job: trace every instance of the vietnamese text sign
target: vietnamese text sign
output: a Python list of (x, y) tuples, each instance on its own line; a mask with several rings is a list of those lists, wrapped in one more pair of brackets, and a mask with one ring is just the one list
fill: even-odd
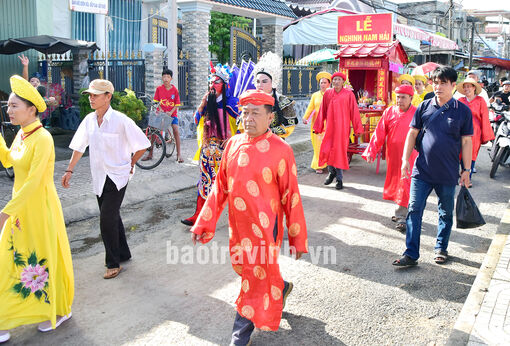
[(392, 42), (392, 13), (383, 13), (381, 14), (351, 15), (338, 17), (338, 44), (350, 44), (373, 43), (388, 43)]
[(378, 68), (382, 66), (382, 60), (377, 58), (345, 58), (343, 59), (344, 63), (344, 67), (347, 68)]
[(69, 0), (69, 7), (71, 11), (84, 12), (100, 14), (108, 14), (108, 0)]

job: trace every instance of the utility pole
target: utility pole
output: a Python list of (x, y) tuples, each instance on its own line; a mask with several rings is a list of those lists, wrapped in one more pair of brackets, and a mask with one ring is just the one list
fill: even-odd
[[(451, 0), (449, 1), (448, 22), (448, 38), (453, 41), (452, 34), (452, 27), (453, 29), (452, 20), (453, 4), (453, 0)], [(448, 65), (451, 66), (452, 62), (452, 52), (449, 52), (448, 55)]]
[(471, 22), (471, 39), (470, 46), (469, 65), (469, 70), (472, 70), (473, 50), (474, 42), (475, 22), (477, 22), (478, 21), (476, 17), (474, 17), (468, 16), (467, 19), (468, 22)]

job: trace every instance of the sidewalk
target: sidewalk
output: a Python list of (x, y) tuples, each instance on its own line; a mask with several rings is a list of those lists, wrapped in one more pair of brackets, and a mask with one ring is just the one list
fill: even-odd
[(482, 264), (461, 312), (449, 338), (448, 345), (468, 345), (472, 346), (485, 345), (510, 345), (510, 237), (510, 204), (509, 204)]
[[(181, 149), (185, 162), (180, 164), (176, 162), (176, 153), (169, 158), (165, 158), (160, 165), (151, 170), (142, 170), (137, 167), (133, 179), (129, 182), (124, 201), (122, 206), (143, 202), (156, 197), (196, 186), (199, 176), (199, 169), (197, 164), (192, 162), (193, 157), (197, 149), (197, 139), (184, 139), (181, 144)], [(54, 182), (62, 204), (66, 224), (82, 220), (99, 215), (96, 197), (92, 191), (89, 157), (83, 157), (76, 166), (68, 189), (64, 189), (61, 185), (61, 178), (68, 164), (68, 160), (55, 162)], [(296, 153), (311, 148), (309, 127), (300, 123), (287, 141), (293, 148)], [(11, 197), (13, 182), (2, 172), (0, 176), (0, 209), (4, 207)]]

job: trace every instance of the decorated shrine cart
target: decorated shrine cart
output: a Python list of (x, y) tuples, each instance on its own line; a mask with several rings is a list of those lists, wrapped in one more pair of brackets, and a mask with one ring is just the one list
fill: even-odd
[[(364, 151), (379, 120), (388, 103), (391, 102), (391, 92), (398, 76), (404, 72), (404, 66), (408, 61), (408, 57), (401, 44), (397, 40), (389, 43), (368, 43), (339, 45), (339, 53), (335, 57), (339, 59), (339, 71), (345, 73), (347, 79), (344, 87), (351, 88), (356, 96), (363, 126), (365, 131), (360, 139), (353, 137), (348, 149), (349, 161), (354, 154), (360, 154)], [(377, 171), (378, 173), (381, 154), (379, 154), (377, 162)]]

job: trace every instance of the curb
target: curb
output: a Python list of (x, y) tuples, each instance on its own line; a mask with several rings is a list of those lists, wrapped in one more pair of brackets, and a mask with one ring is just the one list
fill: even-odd
[[(197, 164), (187, 164), (180, 170), (167, 174), (163, 174), (155, 178), (153, 177), (137, 175), (136, 181), (129, 183), (123, 203), (121, 208), (127, 206), (147, 201), (162, 195), (173, 193), (196, 187), (199, 176)], [(99, 212), (95, 195), (91, 193), (84, 198), (65, 201), (61, 202), (66, 225), (94, 217), (99, 216)], [(305, 136), (300, 136), (290, 143), (295, 155), (311, 148), (308, 131)]]
[(503, 216), (478, 273), (474, 281), (471, 289), (450, 335), (446, 345), (464, 345), (468, 344), (476, 319), (481, 307), (491, 281), (510, 232), (510, 203)]

